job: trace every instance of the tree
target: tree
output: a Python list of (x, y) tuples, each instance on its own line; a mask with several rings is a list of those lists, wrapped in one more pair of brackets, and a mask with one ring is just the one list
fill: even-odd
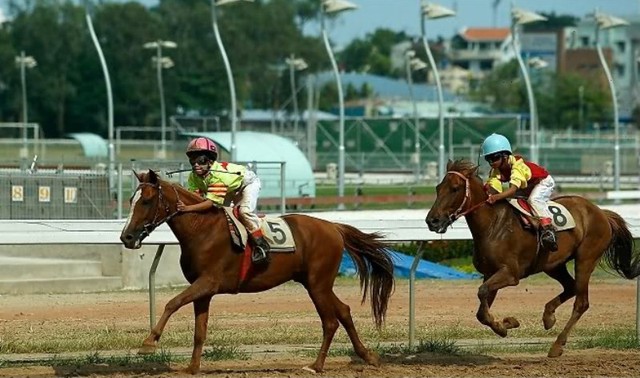
[(398, 32), (383, 28), (379, 28), (372, 33), (368, 33), (364, 39), (356, 39), (349, 43), (345, 49), (337, 55), (342, 65), (349, 71), (366, 72), (379, 75), (388, 76), (392, 76), (391, 59), (391, 51), (394, 46), (409, 39), (405, 32)]

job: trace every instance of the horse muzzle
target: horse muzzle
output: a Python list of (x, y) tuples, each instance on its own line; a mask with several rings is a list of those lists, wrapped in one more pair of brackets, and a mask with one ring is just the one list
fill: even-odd
[(428, 217), (425, 220), (425, 221), (430, 231), (442, 234), (446, 233), (447, 229), (451, 223), (450, 218)]
[(120, 239), (124, 246), (128, 249), (140, 249), (142, 241), (146, 235), (145, 234), (144, 230), (141, 232), (136, 234), (132, 233), (122, 233)]

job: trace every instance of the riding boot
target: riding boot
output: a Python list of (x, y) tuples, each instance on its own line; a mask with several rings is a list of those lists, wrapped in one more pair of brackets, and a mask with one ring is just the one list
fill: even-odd
[(543, 247), (549, 251), (553, 252), (558, 250), (557, 238), (556, 237), (555, 230), (549, 218), (541, 219), (542, 232), (541, 237)]
[(269, 259), (269, 255), (270, 247), (263, 234), (261, 229), (250, 234), (254, 246), (251, 257), (254, 264), (262, 264), (267, 263)]

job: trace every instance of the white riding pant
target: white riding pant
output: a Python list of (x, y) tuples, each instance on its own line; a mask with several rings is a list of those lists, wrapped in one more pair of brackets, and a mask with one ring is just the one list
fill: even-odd
[(247, 170), (243, 180), (243, 188), (236, 198), (235, 205), (238, 209), (239, 217), (244, 226), (252, 233), (260, 229), (261, 224), (259, 218), (255, 213), (257, 202), (261, 188), (261, 182), (257, 175), (253, 171)]
[(548, 202), (554, 190), (555, 182), (550, 175), (543, 179), (533, 188), (528, 200), (536, 216), (540, 218), (551, 218), (552, 216), (548, 208)]

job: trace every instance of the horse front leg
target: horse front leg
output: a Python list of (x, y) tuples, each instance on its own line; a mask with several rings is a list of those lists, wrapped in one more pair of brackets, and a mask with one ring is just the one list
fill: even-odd
[(509, 286), (514, 286), (519, 283), (519, 279), (514, 275), (510, 271), (507, 267), (503, 267), (483, 282), (478, 291), (478, 296), (480, 303), (476, 316), (480, 323), (488, 326), (497, 334), (502, 337), (506, 337), (508, 329), (519, 327), (519, 322), (514, 317), (505, 317), (501, 322), (496, 321), (490, 312), (490, 308), (496, 296), (499, 289)]
[(143, 342), (143, 344), (139, 351), (139, 354), (150, 354), (155, 352), (157, 344), (170, 317), (174, 313), (183, 306), (207, 295), (212, 296), (215, 292), (216, 287), (209, 279), (199, 278), (183, 291), (172, 299), (166, 304), (163, 312), (157, 324), (152, 329), (148, 337)]
[(213, 296), (206, 296), (193, 301), (195, 321), (194, 334), (194, 347), (192, 353), (192, 358), (189, 366), (185, 371), (191, 374), (197, 374), (200, 369), (201, 359), (204, 343), (206, 339), (209, 313), (210, 302)]

